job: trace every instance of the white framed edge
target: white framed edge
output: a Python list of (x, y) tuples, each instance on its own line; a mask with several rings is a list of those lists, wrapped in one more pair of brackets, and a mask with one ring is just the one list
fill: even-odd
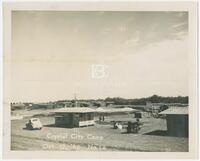
[(10, 79), (9, 70), (10, 63), (11, 62), (7, 61), (11, 55), (11, 33), (11, 26), (12, 28), (11, 19), (11, 15), (12, 11), (17, 10), (31, 10), (66, 11), (188, 11), (189, 13), (189, 78), (190, 76), (189, 85), (189, 107), (189, 152), (86, 152), (82, 151), (78, 152), (66, 151), (13, 151), (10, 150), (10, 134), (11, 130), (10, 123), (10, 109), (3, 108), (3, 159), (26, 159), (30, 158), (37, 159), (106, 159), (175, 159), (198, 159), (198, 86), (197, 82), (198, 78), (198, 71), (197, 67), (198, 63), (197, 46), (197, 1), (163, 1), (165, 2), (157, 1), (131, 1), (121, 2), (117, 1), (109, 2), (102, 1), (94, 2), (89, 1), (87, 2), (58, 2), (54, 1), (32, 2), (7, 2), (3, 2), (3, 72), (3, 102), (6, 102), (8, 100), (9, 92), (9, 83)]

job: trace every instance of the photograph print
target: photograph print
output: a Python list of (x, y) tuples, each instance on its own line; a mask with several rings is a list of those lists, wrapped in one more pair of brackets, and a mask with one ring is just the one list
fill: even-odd
[(42, 151), (67, 151), (106, 152), (189, 152), (190, 124), (189, 125), (190, 93), (189, 84), (190, 80), (189, 59), (190, 55), (189, 40), (189, 11), (102, 11), (89, 11), (23, 10), (12, 10), (11, 15), (11, 55), (4, 60), (5, 64), (9, 62), (9, 94), (4, 102), (4, 108), (9, 109), (10, 131), (10, 151)]

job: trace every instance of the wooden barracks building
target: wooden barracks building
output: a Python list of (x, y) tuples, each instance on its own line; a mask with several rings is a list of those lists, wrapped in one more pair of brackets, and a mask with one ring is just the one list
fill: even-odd
[(189, 122), (188, 117), (188, 107), (170, 107), (170, 108), (166, 110), (161, 112), (160, 114), (165, 115), (166, 115), (167, 127), (168, 135), (172, 136), (183, 137), (188, 137), (188, 126)]
[(90, 108), (82, 107), (72, 107), (70, 108), (62, 108), (55, 111), (55, 125), (58, 126), (72, 128), (76, 127), (89, 126), (94, 125), (94, 116), (95, 110)]

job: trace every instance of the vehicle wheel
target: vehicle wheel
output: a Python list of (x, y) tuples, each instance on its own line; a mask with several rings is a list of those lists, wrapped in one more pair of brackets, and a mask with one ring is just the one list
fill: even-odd
[(28, 130), (31, 130), (33, 128), (29, 125), (26, 126)]

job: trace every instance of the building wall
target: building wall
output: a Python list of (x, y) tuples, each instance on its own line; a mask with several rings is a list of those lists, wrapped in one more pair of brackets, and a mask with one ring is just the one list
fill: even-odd
[(167, 124), (168, 134), (171, 136), (184, 137), (188, 137), (188, 115), (167, 115), (166, 120), (167, 118)]
[[(65, 113), (67, 114), (60, 114), (60, 115), (55, 117), (55, 124), (56, 126), (69, 127), (67, 128), (78, 127), (83, 125), (87, 126), (87, 124), (90, 125), (94, 124), (94, 121), (93, 122), (90, 120), (94, 120), (94, 119), (94, 115), (91, 113), (67, 113), (69, 114)], [(80, 123), (81, 121), (81, 125)]]
[(55, 118), (55, 124), (56, 126), (69, 127), (73, 127), (73, 118), (72, 114), (62, 114), (64, 115), (60, 115), (56, 117)]

